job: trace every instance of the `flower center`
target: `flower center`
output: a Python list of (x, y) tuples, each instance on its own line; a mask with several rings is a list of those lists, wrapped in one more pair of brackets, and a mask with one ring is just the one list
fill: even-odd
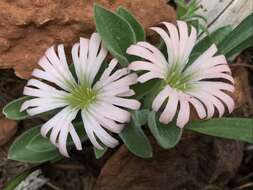
[(77, 85), (70, 93), (70, 94), (66, 99), (71, 106), (75, 108), (82, 109), (86, 108), (92, 103), (96, 100), (97, 91), (95, 91), (89, 87), (88, 87), (85, 85)]
[(191, 87), (191, 86), (188, 82), (192, 77), (192, 75), (186, 75), (182, 72), (174, 71), (173, 72), (169, 72), (165, 80), (165, 82), (171, 86), (173, 88), (184, 92), (185, 91), (189, 90)]

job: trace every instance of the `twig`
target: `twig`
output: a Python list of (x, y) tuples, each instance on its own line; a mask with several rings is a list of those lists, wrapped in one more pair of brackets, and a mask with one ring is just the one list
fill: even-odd
[(84, 166), (75, 164), (52, 164), (51, 166), (54, 168), (64, 170), (85, 170), (86, 168)]
[(235, 188), (232, 190), (239, 190), (249, 187), (253, 187), (253, 182), (248, 183)]
[(54, 190), (63, 190), (53, 184), (49, 182), (48, 182), (44, 185), (46, 185)]

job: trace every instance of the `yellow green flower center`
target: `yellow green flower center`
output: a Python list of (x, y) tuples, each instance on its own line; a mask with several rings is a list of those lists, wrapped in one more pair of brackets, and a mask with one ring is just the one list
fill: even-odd
[(91, 88), (86, 86), (87, 85), (79, 85), (74, 88), (73, 89), (70, 93), (70, 95), (66, 97), (66, 99), (71, 106), (78, 109), (82, 109), (86, 108), (92, 103), (96, 100), (97, 91), (95, 91)]
[(166, 84), (168, 84), (173, 88), (184, 92), (185, 91), (190, 90), (188, 89), (192, 88), (192, 84), (191, 86), (188, 82), (192, 77), (192, 75), (190, 74), (186, 75), (182, 72), (176, 71), (171, 71), (173, 72), (169, 72), (165, 80)]

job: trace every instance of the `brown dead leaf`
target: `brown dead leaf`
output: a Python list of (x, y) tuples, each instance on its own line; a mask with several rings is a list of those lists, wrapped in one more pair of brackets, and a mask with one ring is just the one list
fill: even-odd
[(0, 118), (0, 146), (3, 145), (8, 142), (9, 139), (16, 133), (17, 129), (17, 125), (16, 121), (11, 120), (4, 118)]
[(233, 69), (232, 70), (233, 76), (235, 83), (235, 90), (232, 96), (235, 101), (236, 108), (238, 108), (245, 104), (246, 103), (250, 101), (250, 95), (249, 78), (248, 73), (247, 69), (246, 69), (242, 67), (237, 67)]
[(183, 138), (177, 146), (178, 147), (168, 150), (161, 149), (156, 143), (152, 142), (153, 146), (154, 154), (153, 158), (149, 159), (138, 158), (128, 151), (124, 144), (110, 159), (109, 159), (101, 171), (101, 172), (96, 183), (95, 190), (181, 190), (185, 189), (190, 190), (203, 190), (207, 186), (212, 184), (223, 187), (234, 175), (241, 162), (243, 154), (243, 143), (240, 142), (217, 139), (210, 137), (191, 135), (191, 138)]

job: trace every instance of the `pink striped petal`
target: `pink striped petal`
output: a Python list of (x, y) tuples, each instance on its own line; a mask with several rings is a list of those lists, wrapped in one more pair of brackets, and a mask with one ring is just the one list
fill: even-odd
[(176, 90), (171, 89), (171, 91), (169, 95), (169, 98), (167, 104), (165, 108), (160, 116), (159, 121), (162, 123), (167, 124), (172, 121), (176, 113), (178, 105), (179, 98), (178, 96), (178, 92), (174, 91)]
[(183, 128), (189, 120), (190, 116), (190, 108), (189, 103), (184, 95), (180, 95), (179, 99), (180, 107), (178, 115), (176, 124), (177, 124), (178, 127)]
[(168, 86), (166, 86), (163, 90), (159, 92), (159, 93), (155, 98), (153, 101), (152, 105), (152, 109), (157, 112), (160, 108), (164, 102), (169, 96), (171, 92), (171, 88)]

